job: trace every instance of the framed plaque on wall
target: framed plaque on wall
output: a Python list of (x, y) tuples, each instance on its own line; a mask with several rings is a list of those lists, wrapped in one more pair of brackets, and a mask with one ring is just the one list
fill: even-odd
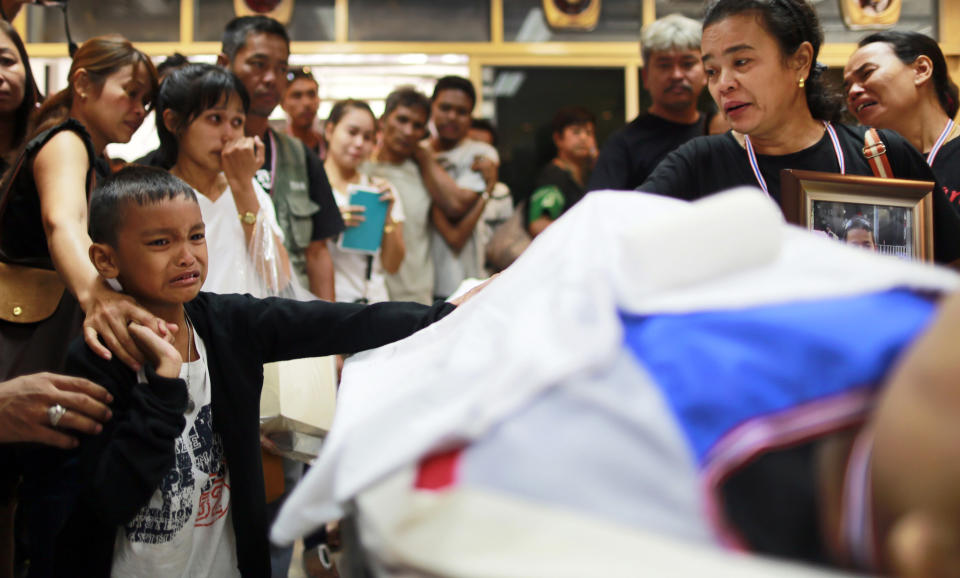
[(839, 0), (845, 25), (852, 30), (891, 28), (899, 22), (901, 11), (901, 0)]
[(601, 6), (601, 0), (542, 0), (547, 23), (554, 29), (563, 30), (581, 30), (586, 31), (593, 30), (596, 26), (599, 18)]
[(294, 8), (294, 0), (233, 0), (235, 15), (239, 17), (244, 16), (263, 15), (274, 19), (285, 25), (289, 24)]

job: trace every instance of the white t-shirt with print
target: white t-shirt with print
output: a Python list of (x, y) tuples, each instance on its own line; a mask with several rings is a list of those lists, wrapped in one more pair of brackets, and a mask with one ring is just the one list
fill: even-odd
[[(436, 230), (433, 231), (432, 248), (435, 271), (435, 284), (434, 291), (436, 296), (447, 297), (453, 294), (462, 281), (468, 278), (485, 278), (484, 259), (480, 228), (478, 225), (464, 245), (459, 254), (455, 254)], [(485, 191), (486, 185), (481, 174), (471, 168), (477, 156), (485, 157), (500, 163), (496, 149), (486, 143), (469, 139), (465, 139), (452, 150), (435, 153), (439, 163), (454, 179), (461, 188), (478, 191)]]
[[(367, 281), (367, 271), (368, 255), (341, 249), (337, 245), (338, 238), (327, 242), (334, 267), (335, 294), (337, 302), (354, 302), (364, 297), (369, 303), (388, 301), (389, 299), (381, 257), (382, 248), (374, 255), (370, 279)], [(393, 221), (400, 223), (405, 219), (402, 201), (395, 188), (390, 185), (395, 199), (390, 215)], [(346, 192), (332, 189), (334, 198), (338, 207), (349, 206), (349, 198)], [(371, 184), (368, 176), (361, 175), (360, 185), (367, 186)]]
[[(197, 192), (198, 201), (206, 228), (206, 236), (208, 255), (207, 276), (202, 288), (203, 291), (217, 293), (249, 293), (256, 297), (267, 297), (265, 286), (251, 258), (237, 207), (230, 186), (214, 201)], [(253, 186), (260, 209), (260, 219), (265, 219), (268, 227), (282, 242), (283, 234), (277, 221), (273, 202), (257, 182), (253, 179)], [(258, 219), (258, 226), (262, 226)]]
[[(131, 521), (119, 528), (116, 537), (111, 575), (115, 577), (225, 577), (240, 576), (236, 552), (236, 539), (232, 523), (230, 481), (220, 436), (213, 431), (210, 382), (206, 352), (202, 339), (193, 336), (200, 359), (181, 365), (180, 378), (187, 382), (190, 403), (185, 415), (186, 425), (175, 443), (176, 453), (175, 464), (164, 478), (147, 505), (140, 509)], [(142, 384), (147, 380), (141, 369), (137, 378)]]

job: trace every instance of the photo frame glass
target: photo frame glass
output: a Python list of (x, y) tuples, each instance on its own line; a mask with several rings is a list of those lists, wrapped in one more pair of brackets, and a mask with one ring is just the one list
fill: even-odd
[(788, 221), (842, 242), (869, 250), (907, 260), (933, 261), (932, 199), (934, 183), (929, 181), (919, 181), (796, 170), (782, 170), (781, 175), (781, 208)]
[(813, 200), (810, 204), (809, 222), (813, 230), (822, 232), (831, 237), (848, 243), (905, 259), (913, 259), (915, 254), (914, 237), (914, 208), (905, 206), (823, 200)]

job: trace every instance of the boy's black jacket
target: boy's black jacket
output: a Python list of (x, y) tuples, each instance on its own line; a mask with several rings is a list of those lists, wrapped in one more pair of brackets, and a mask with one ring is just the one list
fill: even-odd
[[(397, 341), (447, 315), (455, 306), (440, 302), (431, 307), (410, 303), (350, 304), (319, 301), (303, 302), (274, 298), (260, 300), (246, 295), (221, 295), (201, 293), (184, 307), (207, 351), (214, 431), (221, 435), (224, 454), (230, 472), (232, 519), (236, 537), (238, 566), (243, 576), (269, 576), (268, 526), (259, 440), (259, 404), (264, 362), (356, 352)], [(137, 385), (136, 373), (115, 358), (109, 362), (93, 354), (80, 339), (71, 344), (67, 371), (98, 383), (114, 394), (113, 418), (105, 424), (101, 434), (84, 438), (79, 452), (63, 475), (78, 467), (81, 487), (79, 499), (57, 541), (56, 575), (109, 576), (117, 528), (131, 519), (146, 503), (174, 463), (176, 440), (185, 424), (183, 415), (187, 404), (186, 383), (180, 379), (164, 379), (147, 369), (148, 384)]]

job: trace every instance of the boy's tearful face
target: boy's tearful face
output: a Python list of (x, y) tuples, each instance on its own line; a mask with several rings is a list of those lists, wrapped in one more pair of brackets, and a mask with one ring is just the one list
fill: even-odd
[(118, 279), (126, 292), (145, 306), (182, 304), (196, 297), (205, 279), (207, 262), (207, 250), (204, 225), (199, 205), (183, 196), (141, 206), (132, 201), (123, 211), (122, 223), (117, 235), (117, 245), (114, 251)]

